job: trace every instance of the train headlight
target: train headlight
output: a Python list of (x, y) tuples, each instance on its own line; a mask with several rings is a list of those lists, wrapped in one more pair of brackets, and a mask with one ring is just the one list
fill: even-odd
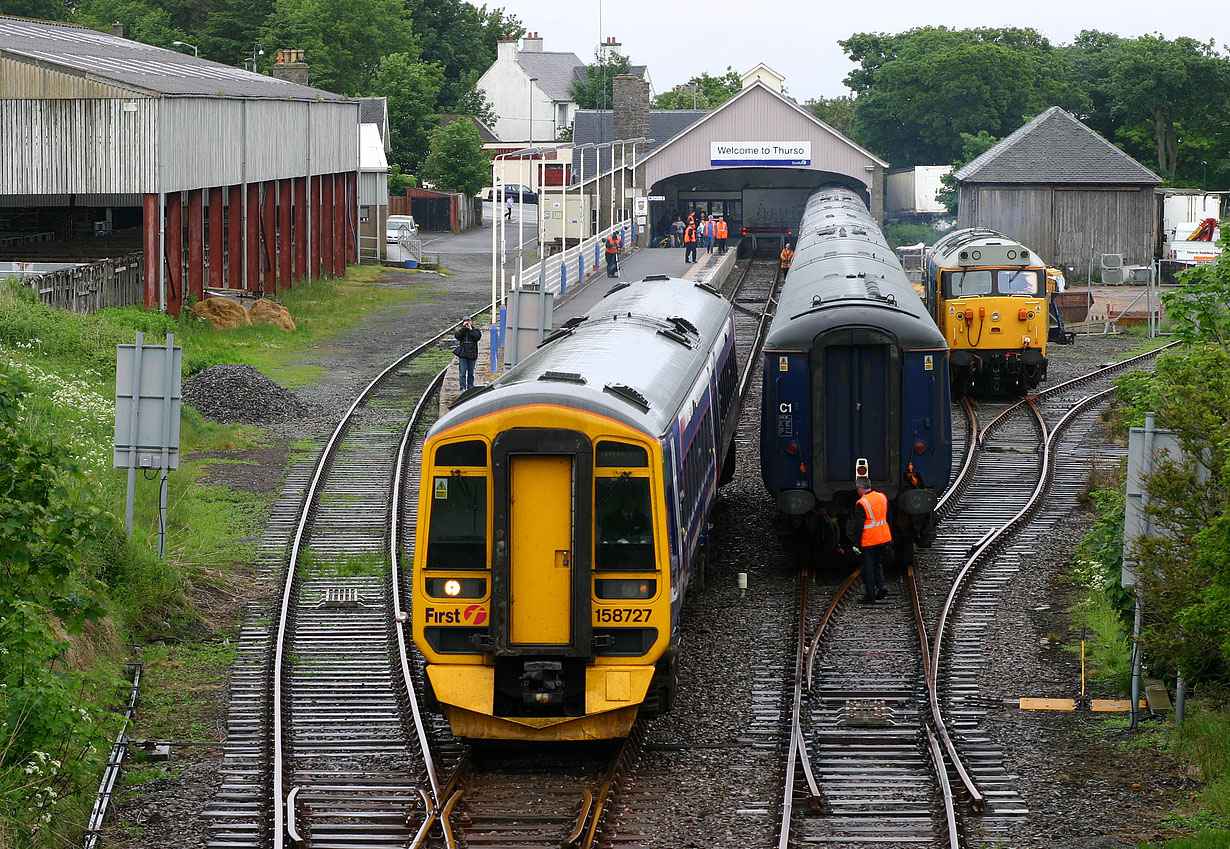
[(917, 440), (913, 447), (915, 454), (920, 455), (925, 452), (927, 447), (925, 442), (922, 440)]
[(485, 597), (487, 588), (486, 578), (427, 578), (425, 582), (426, 595), (436, 598), (454, 598), (475, 599)]
[(595, 596), (600, 599), (647, 599), (656, 594), (656, 579), (635, 578), (631, 579), (595, 579)]
[(993, 321), (997, 321), (1000, 319), (1000, 315), (998, 312), (994, 312), (991, 317)]

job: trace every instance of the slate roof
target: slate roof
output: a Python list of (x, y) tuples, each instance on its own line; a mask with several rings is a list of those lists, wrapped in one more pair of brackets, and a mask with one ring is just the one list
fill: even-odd
[(0, 15), (0, 53), (18, 60), (46, 64), (69, 74), (86, 75), (145, 95), (262, 98), (343, 101), (343, 96), (195, 57), (189, 54), (161, 48), (76, 25)]
[(520, 51), (517, 55), (517, 62), (529, 77), (536, 77), (538, 86), (548, 97), (557, 102), (572, 102), (570, 90), (574, 77), (574, 69), (584, 65), (574, 52), (552, 52)]
[(452, 114), (442, 114), (440, 117), (440, 126), (447, 126), (459, 120), (468, 120), (474, 125), (478, 133), (483, 144), (497, 143), (500, 141), (490, 129), (479, 119), (473, 116)]
[[(639, 160), (706, 116), (710, 114), (710, 110), (649, 110), (649, 137), (655, 140), (651, 145), (637, 145), (637, 156)], [(613, 140), (613, 115), (612, 111), (577, 110), (573, 126), (573, 143), (577, 145)], [(595, 155), (601, 154), (602, 171), (609, 169), (611, 164), (611, 149), (608, 147), (599, 151), (589, 150), (579, 151), (585, 156), (584, 169), (587, 177), (595, 174)], [(578, 166), (578, 151), (573, 151), (574, 166)]]
[(1113, 145), (1060, 107), (1051, 107), (956, 172), (954, 176), (958, 181), (980, 183), (1077, 184), (1136, 184), (1159, 185), (1164, 181), (1153, 172)]

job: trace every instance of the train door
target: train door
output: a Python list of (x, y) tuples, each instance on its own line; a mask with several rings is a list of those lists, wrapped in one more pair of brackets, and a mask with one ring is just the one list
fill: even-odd
[(900, 479), (900, 463), (893, 451), (897, 438), (900, 405), (899, 356), (894, 341), (882, 332), (866, 329), (839, 330), (817, 338), (812, 354), (812, 373), (821, 381), (812, 394), (818, 409), (813, 410), (813, 420), (818, 426), (813, 429), (814, 455), (822, 465), (817, 476), (822, 482), (816, 494), (820, 498), (831, 497), (833, 492), (852, 489), (855, 461), (859, 457), (868, 459), (870, 477), (875, 486), (895, 495)]
[(491, 632), (495, 664), (494, 713), (498, 715), (578, 715), (584, 712), (585, 669), (593, 654), (591, 591), (593, 448), (586, 435), (570, 430), (542, 428), (515, 428), (498, 435), (492, 448), (494, 553), (492, 571)]
[(572, 526), (575, 464), (571, 455), (512, 455), (509, 467), (509, 584), (510, 607), (509, 640), (511, 645), (568, 645), (574, 613), (571, 602), (572, 564), (574, 547)]

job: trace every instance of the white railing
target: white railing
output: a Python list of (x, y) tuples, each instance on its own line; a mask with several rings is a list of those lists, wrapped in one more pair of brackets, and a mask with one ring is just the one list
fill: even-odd
[(623, 243), (626, 250), (630, 245), (632, 220), (625, 220), (605, 229), (581, 242), (580, 246), (574, 246), (523, 269), (520, 280), (513, 274), (512, 286), (538, 286), (541, 280), (545, 290), (560, 295), (565, 294), (569, 288), (582, 282), (596, 269), (605, 264), (603, 240), (613, 232), (622, 231)]

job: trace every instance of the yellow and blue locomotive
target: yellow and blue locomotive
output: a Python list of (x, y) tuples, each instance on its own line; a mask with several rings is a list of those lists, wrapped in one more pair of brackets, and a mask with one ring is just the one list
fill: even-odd
[(582, 740), (625, 736), (639, 712), (665, 712), (674, 696), (681, 605), (693, 570), (705, 555), (709, 516), (720, 480), (732, 472), (736, 377), (731, 304), (712, 289), (680, 279), (653, 277), (614, 286), (597, 307), (554, 332), (537, 351), (489, 385), (470, 391), (431, 428), (424, 445), (414, 559), (413, 634), (425, 661), (432, 694), (457, 735), (471, 739)]
[(953, 390), (966, 393), (982, 389), (1015, 391), (1023, 394), (1038, 385), (1046, 376), (1046, 347), (1049, 329), (1046, 265), (1031, 249), (994, 230), (972, 228), (954, 231), (944, 236), (928, 252), (924, 270), (928, 306), (951, 351), (949, 359)]

